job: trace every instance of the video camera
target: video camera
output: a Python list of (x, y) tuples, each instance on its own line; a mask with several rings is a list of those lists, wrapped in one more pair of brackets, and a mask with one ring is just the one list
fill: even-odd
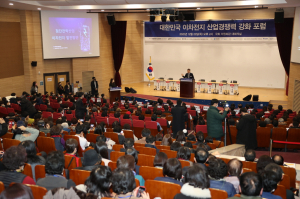
[(219, 101), (219, 107), (223, 107), (225, 110), (225, 108), (229, 108), (229, 103), (228, 105), (227, 101)]

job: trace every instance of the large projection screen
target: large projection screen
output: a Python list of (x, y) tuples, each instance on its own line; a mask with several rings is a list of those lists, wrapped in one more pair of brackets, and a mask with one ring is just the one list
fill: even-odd
[(93, 57), (100, 56), (99, 39), (99, 31), (98, 14), (96, 13), (75, 12), (47, 11), (41, 11), (42, 36), (43, 44), (43, 55), (44, 59), (66, 58), (87, 57)]
[(300, 63), (300, 7), (297, 7), (296, 9), (294, 21), (293, 37), (292, 48), (291, 62)]

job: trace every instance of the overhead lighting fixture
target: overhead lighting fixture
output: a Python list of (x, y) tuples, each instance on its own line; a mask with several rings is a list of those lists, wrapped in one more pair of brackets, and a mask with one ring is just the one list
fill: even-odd
[(36, 8), (39, 10), (41, 10), (41, 8)]
[(103, 12), (105, 10), (100, 10)]
[(201, 8), (196, 8), (199, 10)]
[(13, 3), (9, 3), (10, 6), (15, 5)]
[(258, 8), (260, 6), (255, 6), (253, 7)]
[(148, 11), (150, 11), (150, 9), (145, 9)]

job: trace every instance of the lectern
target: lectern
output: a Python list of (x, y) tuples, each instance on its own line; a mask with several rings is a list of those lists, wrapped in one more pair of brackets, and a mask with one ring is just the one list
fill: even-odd
[(195, 96), (195, 81), (196, 80), (187, 78), (183, 78), (181, 79), (180, 80), (180, 97), (190, 98), (194, 98)]
[(115, 103), (115, 99), (117, 96), (120, 101), (120, 91), (123, 89), (120, 87), (110, 87), (109, 91), (110, 95), (110, 103), (111, 105), (114, 101)]

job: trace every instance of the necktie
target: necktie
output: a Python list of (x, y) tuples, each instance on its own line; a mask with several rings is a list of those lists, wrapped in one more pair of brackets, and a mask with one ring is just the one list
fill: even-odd
[(190, 78), (190, 74), (188, 72), (188, 78)]

